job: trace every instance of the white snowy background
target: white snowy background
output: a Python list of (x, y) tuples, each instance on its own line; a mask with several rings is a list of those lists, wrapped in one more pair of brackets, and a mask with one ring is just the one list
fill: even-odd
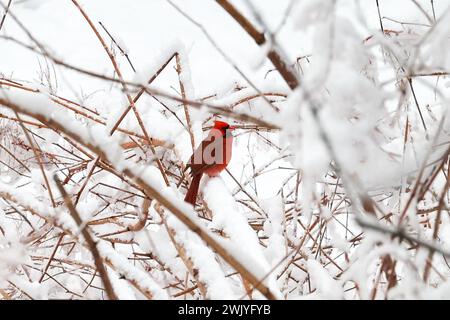
[[(0, 299), (405, 299), (450, 298), (449, 142), (450, 0), (292, 0), (229, 0), (268, 40), (261, 46), (214, 0), (12, 0), (0, 0), (0, 197)], [(191, 138), (198, 145), (216, 118), (236, 125), (232, 162), (219, 178), (203, 178), (196, 210), (183, 202), (187, 181), (178, 186), (185, 164), (192, 152)], [(266, 56), (275, 49), (300, 83), (292, 90)], [(147, 88), (111, 136), (110, 132), (130, 102), (142, 88)], [(107, 46), (106, 50), (76, 4), (82, 9)], [(168, 64), (148, 87), (146, 82), (169, 60)], [(64, 199), (54, 177), (60, 180), (67, 195)], [(153, 138), (153, 150), (144, 136)], [(112, 59), (123, 78), (118, 77)]]

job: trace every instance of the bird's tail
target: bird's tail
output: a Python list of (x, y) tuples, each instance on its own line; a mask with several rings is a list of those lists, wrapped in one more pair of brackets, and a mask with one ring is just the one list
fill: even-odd
[(192, 181), (188, 190), (185, 197), (184, 201), (189, 203), (193, 205), (195, 207), (196, 200), (199, 188), (200, 181), (202, 176), (202, 174), (196, 174), (198, 175), (194, 175)]

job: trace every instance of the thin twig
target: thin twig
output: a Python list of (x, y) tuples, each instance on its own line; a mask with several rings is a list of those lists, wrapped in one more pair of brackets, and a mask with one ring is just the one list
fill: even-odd
[(0, 32), (4, 24), (6, 17), (8, 14), (9, 9), (12, 2), (12, 0), (9, 0), (9, 1), (6, 6), (4, 12), (4, 13), (0, 22)]
[(133, 71), (136, 72), (136, 70), (133, 65), (129, 57), (128, 53), (124, 51), (122, 47), (118, 44), (114, 38), (109, 32), (106, 28), (102, 23), (100, 20), (99, 23), (100, 25), (108, 35), (113, 42), (118, 48), (120, 51), (125, 57), (129, 63)]

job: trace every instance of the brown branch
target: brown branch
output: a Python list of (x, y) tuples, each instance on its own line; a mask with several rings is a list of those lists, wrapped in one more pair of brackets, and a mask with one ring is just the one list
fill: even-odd
[[(252, 37), (256, 43), (260, 46), (266, 43), (266, 38), (263, 33), (259, 32), (248, 19), (244, 16), (227, 0), (215, 0), (219, 5), (233, 17), (236, 22)], [(292, 90), (299, 86), (298, 78), (293, 71), (286, 62), (282, 59), (280, 54), (276, 51), (277, 50), (273, 48), (268, 52), (267, 56), (274, 66), (278, 71), (288, 85)]]
[(404, 230), (400, 228), (391, 228), (387, 226), (384, 226), (378, 223), (372, 222), (357, 216), (356, 221), (360, 226), (367, 229), (371, 229), (378, 232), (390, 235), (390, 236), (399, 238), (400, 239), (405, 239), (413, 243), (417, 243), (418, 245), (431, 251), (440, 253), (446, 257), (450, 257), (450, 252), (444, 249), (439, 247), (438, 245), (433, 242), (429, 242), (425, 240), (410, 235)]
[[(156, 89), (145, 86), (140, 83), (129, 81), (123, 81), (127, 85), (142, 89), (149, 94), (158, 96), (182, 103), (185, 102), (192, 107), (200, 109), (204, 107), (210, 110), (210, 112), (230, 117), (234, 119), (253, 123), (262, 127), (265, 127), (269, 129), (280, 129), (278, 126), (247, 114), (237, 113), (230, 110), (228, 106), (224, 106), (216, 105), (202, 101), (195, 101), (181, 98)], [(0, 38), (6, 39), (14, 42), (36, 53), (44, 56), (51, 60), (56, 64), (77, 72), (99, 79), (105, 80), (116, 83), (122, 83), (118, 79), (78, 67), (62, 61), (52, 56), (46, 52), (43, 53), (38, 51), (34, 48), (16, 39), (10, 37), (0, 36)]]
[(183, 245), (176, 241), (176, 231), (168, 225), (166, 220), (164, 216), (164, 210), (159, 206), (155, 206), (155, 210), (158, 212), (165, 227), (167, 233), (179, 256), (182, 261), (186, 267), (189, 273), (197, 282), (197, 286), (203, 298), (207, 298), (207, 292), (205, 284), (199, 279), (198, 271), (195, 267), (193, 262), (191, 258), (187, 255), (186, 250)]
[[(51, 100), (57, 104), (72, 111), (77, 114), (95, 122), (102, 125), (106, 126), (107, 124), (105, 120), (90, 115), (80, 110), (69, 105), (68, 103), (78, 105), (74, 102), (62, 97), (52, 97)], [(42, 92), (38, 89), (34, 89), (20, 84), (14, 84), (6, 82), (0, 80), (0, 86), (3, 85), (13, 87), (22, 90), (30, 92), (47, 94), (46, 92)], [(143, 144), (149, 144), (145, 137), (132, 131), (125, 129), (119, 128), (117, 123), (116, 123), (114, 131), (118, 131), (122, 133), (130, 136), (134, 136), (141, 139)], [(165, 142), (165, 141), (153, 138), (151, 138), (151, 142), (152, 142), (154, 146), (164, 146), (168, 148), (173, 147)], [(24, 123), (35, 126), (39, 128), (46, 127), (41, 124), (23, 120)], [(0, 114), (0, 118), (5, 118), (14, 121), (18, 121), (18, 120), (8, 116)], [(142, 92), (146, 92), (143, 89)], [(138, 100), (135, 98), (136, 102)]]
[(78, 9), (95, 34), (98, 40), (99, 40), (111, 61), (115, 71), (119, 79), (128, 101), (132, 108), (139, 125), (143, 133), (146, 138), (146, 140), (150, 142), (150, 149), (154, 156), (158, 167), (167, 186), (169, 186), (169, 181), (165, 172), (165, 170), (160, 160), (156, 155), (156, 152), (142, 120), (136, 107), (134, 101), (129, 93), (127, 84), (125, 82), (121, 72), (115, 59), (112, 53), (109, 49), (104, 40), (101, 36), (93, 23), (87, 14), (79, 4), (76, 0), (71, 0)]
[[(247, 75), (241, 70), (225, 52), (226, 51), (222, 50), (215, 40), (203, 25), (196, 21), (180, 8), (171, 0), (165, 0), (184, 17), (199, 29), (200, 29), (207, 39), (226, 61), (229, 64), (233, 67), (236, 71), (253, 89), (259, 93), (261, 93), (260, 91)], [(273, 110), (278, 111), (280, 110), (272, 104), (265, 96), (262, 96), (264, 100)]]
[(409, 78), (408, 80), (409, 84), (414, 100), (416, 107), (420, 116), (421, 121), (425, 131), (427, 132), (427, 127), (424, 120), (419, 104), (416, 96), (414, 88), (412, 82), (412, 78)]
[[(149, 85), (154, 81), (170, 62), (175, 55), (175, 52), (157, 71), (147, 82), (147, 85)], [(132, 104), (129, 104), (128, 106), (120, 116), (116, 123), (115, 124), (112, 128), (110, 132), (112, 134), (116, 131), (118, 127), (132, 107)], [(137, 101), (141, 96), (146, 91), (144, 87), (141, 87), (140, 91), (137, 94), (133, 100), (133, 102), (137, 102)], [(129, 84), (130, 86), (130, 83), (126, 83)]]
[(143, 199), (142, 211), (136, 223), (127, 227), (127, 231), (132, 231), (134, 232), (142, 230), (144, 228), (148, 218), (150, 205), (151, 205), (151, 200), (147, 198)]
[[(195, 143), (194, 136), (192, 130), (191, 120), (189, 112), (188, 105), (185, 101), (183, 104), (187, 124), (188, 132), (189, 132), (192, 149), (193, 153), (195, 149)], [(177, 66), (176, 70), (178, 74), (180, 88), (181, 94), (182, 99), (185, 100), (186, 98), (185, 87), (181, 77), (182, 69), (181, 70), (180, 57), (178, 52), (176, 55), (176, 62)]]
[(64, 237), (64, 233), (62, 233), (59, 237), (57, 242), (49, 258), (47, 263), (42, 272), (42, 274), (38, 282), (41, 283), (50, 266), (53, 259)]
[(111, 283), (105, 267), (103, 264), (102, 259), (98, 250), (96, 242), (92, 238), (88, 229), (84, 224), (79, 215), (69, 196), (66, 192), (64, 188), (59, 180), (55, 174), (54, 180), (72, 217), (77, 224), (81, 228), (81, 232), (87, 243), (94, 259), (94, 262), (102, 280), (107, 295), (110, 300), (117, 300), (117, 297), (115, 293)]
[[(447, 179), (444, 187), (442, 190), (439, 200), (436, 218), (435, 219), (435, 223), (432, 237), (435, 242), (438, 237), (438, 235), (441, 223), (441, 217), (442, 211), (445, 207), (445, 198), (449, 189), (450, 185), (450, 163), (447, 163), (448, 168), (447, 169)], [(432, 263), (433, 256), (435, 252), (434, 250), (430, 250), (428, 255), (423, 277), (424, 281), (427, 281), (429, 276), (430, 270)]]
[(44, 169), (42, 160), (40, 155), (39, 154), (38, 150), (41, 151), (38, 145), (36, 148), (28, 131), (22, 121), (17, 111), (13, 111), (15, 112), (16, 119), (17, 118), (26, 138), (28, 141), (32, 150), (37, 161), (44, 180), (45, 185), (49, 194), (50, 199), (53, 207), (56, 207), (56, 205), (48, 179)]
[[(63, 224), (59, 222), (55, 218), (37, 211), (34, 207), (30, 207), (30, 206), (22, 203), (12, 195), (9, 193), (0, 191), (0, 198), (6, 199), (19, 205), (32, 214), (39, 217), (45, 221), (50, 225), (54, 226), (62, 230), (66, 234), (73, 238), (78, 242), (79, 238), (77, 234), (75, 234)], [(146, 288), (142, 287), (138, 280), (134, 277), (125, 273), (126, 274), (122, 274), (129, 283), (133, 286), (146, 297), (149, 299), (152, 299), (153, 295), (151, 291)], [(115, 265), (109, 258), (105, 257), (104, 262), (114, 270), (120, 270), (120, 266)], [(84, 242), (81, 244), (89, 249), (88, 243)]]

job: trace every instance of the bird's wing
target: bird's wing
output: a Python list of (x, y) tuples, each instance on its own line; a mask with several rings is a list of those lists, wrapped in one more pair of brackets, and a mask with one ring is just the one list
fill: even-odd
[[(207, 147), (209, 145), (215, 141), (216, 137), (213, 135), (209, 135), (197, 148), (192, 155), (189, 160), (186, 167), (191, 169), (191, 175), (196, 175), (202, 173), (210, 167), (216, 165), (213, 163), (207, 163), (204, 158), (204, 151)], [(213, 158), (215, 155), (215, 149), (212, 149), (211, 154)]]

